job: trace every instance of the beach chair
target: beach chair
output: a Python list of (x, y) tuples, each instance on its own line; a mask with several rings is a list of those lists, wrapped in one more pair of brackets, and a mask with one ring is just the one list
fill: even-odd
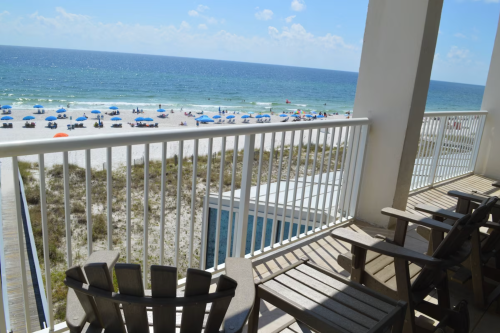
[[(148, 309), (152, 308), (152, 325), (155, 332), (176, 332), (176, 328), (183, 332), (201, 332), (212, 333), (219, 332), (222, 324), (225, 332), (241, 332), (253, 307), (255, 292), (252, 265), (250, 259), (236, 258), (226, 258), (226, 275), (219, 276), (215, 292), (209, 293), (212, 277), (210, 273), (196, 269), (187, 269), (185, 292), (177, 291), (177, 267), (155, 265), (151, 266), (151, 291), (145, 290), (140, 265), (136, 264), (98, 262), (94, 260), (83, 267), (75, 266), (67, 270), (64, 282), (71, 292), (77, 296), (67, 303), (66, 322), (71, 332), (78, 333), (88, 324), (87, 332), (97, 331), (116, 332), (149, 332)], [(119, 290), (115, 293), (113, 282), (113, 264)], [(84, 313), (74, 311), (82, 308)]]
[(8, 128), (8, 124), (7, 123), (3, 123), (2, 127), (4, 128)]
[[(481, 308), (487, 308), (494, 301), (500, 297), (500, 287), (488, 282), (487, 278), (500, 283), (500, 204), (496, 203), (490, 211), (493, 221), (485, 223), (486, 231), (477, 230), (472, 234), (471, 243), (472, 248), (469, 260), (465, 261), (459, 268), (452, 271), (451, 280), (460, 284), (465, 284), (471, 280), (474, 293), (474, 301), (476, 305)], [(488, 199), (487, 197), (456, 191), (451, 191), (447, 194), (458, 199), (455, 212), (424, 204), (419, 204), (415, 206), (415, 210), (431, 214), (433, 219), (441, 221), (446, 224), (450, 225), (454, 225), (460, 218), (478, 208), (483, 201)], [(439, 243), (442, 239), (433, 234), (432, 229), (420, 226), (418, 226), (416, 232), (429, 241), (428, 253), (432, 253), (434, 247), (434, 243)]]
[(69, 124), (67, 124), (67, 129), (70, 130), (71, 130), (71, 125)]
[[(469, 332), (469, 318), (466, 302), (462, 301), (451, 310), (448, 282), (447, 269), (458, 265), (467, 259), (471, 251), (469, 239), (474, 231), (486, 224), (490, 210), (499, 198), (491, 198), (482, 203), (472, 214), (465, 215), (452, 226), (435, 220), (391, 208), (383, 208), (382, 214), (396, 218), (397, 222), (394, 239), (378, 239), (343, 228), (336, 229), (332, 233), (332, 237), (351, 244), (351, 252), (339, 255), (338, 260), (339, 265), (351, 274), (351, 279), (394, 299), (399, 299), (408, 303), (404, 332), (428, 332), (423, 326), (417, 329), (415, 319), (415, 310), (439, 321), (438, 325), (431, 332), (438, 328), (445, 329), (446, 325), (453, 328), (455, 333)], [(435, 248), (431, 257), (408, 249), (404, 247), (408, 223), (413, 223), (430, 227), (438, 233), (447, 233), (443, 240)], [(437, 290), (438, 305), (424, 300), (428, 295)]]

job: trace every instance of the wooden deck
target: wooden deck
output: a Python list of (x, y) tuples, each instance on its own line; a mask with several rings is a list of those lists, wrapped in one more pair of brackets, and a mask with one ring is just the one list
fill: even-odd
[[(350, 251), (350, 245), (334, 239), (329, 236), (330, 230), (299, 244), (293, 244), (265, 258), (259, 258), (254, 261), (254, 277), (258, 279), (263, 278), (295, 262), (300, 258), (306, 257), (318, 264), (344, 275), (348, 277), (348, 273), (339, 266), (336, 259), (339, 254)], [(407, 210), (414, 213), (413, 207), (419, 203), (429, 203), (447, 209), (454, 209), (455, 199), (447, 197), (446, 193), (451, 190), (469, 191), (473, 190), (493, 195), (500, 195), (499, 189), (493, 188), (490, 184), (494, 181), (484, 177), (472, 175), (460, 178), (440, 184), (434, 188), (411, 193), (408, 201)], [(462, 286), (450, 283), (452, 304), (457, 304), (460, 300), (465, 299), (469, 301), (469, 307), (471, 323), (471, 328), (470, 332), (481, 333), (497, 332), (500, 325), (500, 315), (492, 309), (486, 311), (476, 308), (473, 304), (472, 291), (468, 290)], [(288, 328), (294, 322), (293, 318), (270, 304), (262, 301), (260, 311), (259, 332), (308, 332), (307, 330), (300, 330), (298, 325)], [(405, 247), (424, 253), (427, 249), (427, 242), (415, 232), (416, 226), (410, 226), (408, 232)], [(393, 231), (379, 228), (360, 222), (355, 222), (346, 227), (372, 236), (379, 234), (392, 237)], [(432, 295), (427, 298), (432, 301), (437, 301)]]
[[(15, 208), (15, 195), (11, 164), (7, 159), (3, 159), (1, 165), (1, 195), (2, 205), (1, 220), (3, 224), (3, 241), (6, 266), (1, 268), (6, 272), (10, 321), (12, 332), (17, 333), (26, 332), (26, 323), (23, 299), (23, 295), (18, 237), (17, 220)], [(28, 284), (29, 310), (29, 315), (32, 331), (41, 329), (38, 313), (37, 305), (30, 268), (30, 265), (26, 251), (26, 243), (24, 242)]]

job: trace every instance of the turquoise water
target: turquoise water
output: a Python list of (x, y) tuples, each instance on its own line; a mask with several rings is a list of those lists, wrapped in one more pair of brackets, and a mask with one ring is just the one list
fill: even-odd
[[(0, 104), (12, 104), (16, 108), (29, 108), (36, 104), (43, 104), (47, 109), (70, 105), (70, 110), (81, 110), (102, 109), (115, 105), (125, 110), (138, 107), (142, 109), (157, 109), (160, 103), (163, 108), (190, 111), (215, 111), (219, 108), (243, 112), (260, 112), (272, 109), (276, 112), (296, 110), (338, 112), (350, 111), (353, 106), (358, 74), (350, 72), (235, 62), (160, 56), (39, 48), (0, 46)], [(427, 110), (479, 110), (484, 90), (483, 86), (431, 81), (427, 105)]]

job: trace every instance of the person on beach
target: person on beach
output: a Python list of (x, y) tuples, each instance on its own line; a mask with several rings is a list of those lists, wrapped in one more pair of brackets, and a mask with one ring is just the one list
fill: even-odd
[(87, 120), (88, 118), (84, 112), (84, 115), (83, 115)]
[(159, 104), (159, 109), (161, 109), (161, 104)]

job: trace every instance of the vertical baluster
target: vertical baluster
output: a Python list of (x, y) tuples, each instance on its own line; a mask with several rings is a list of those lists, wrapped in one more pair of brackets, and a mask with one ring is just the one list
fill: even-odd
[(160, 248), (159, 246), (160, 254), (160, 265), (164, 265), (164, 247), (165, 239), (164, 241), (165, 235), (165, 203), (166, 197), (165, 199), (166, 176), (166, 163), (167, 143), (163, 141), (161, 147), (162, 151), (161, 163), (162, 161), (161, 172), (161, 193), (160, 198), (161, 202), (160, 209)]
[[(38, 155), (39, 165), (40, 189), (40, 200), (41, 212), (42, 232), (43, 244), (44, 260), (44, 264), (46, 288), (46, 296), (48, 304), (48, 310), (49, 318), (47, 318), (49, 328), (53, 331), (54, 327), (53, 308), (52, 290), (51, 283), (50, 253), (49, 250), (49, 233), (47, 216), (46, 193), (45, 171), (44, 168), (44, 157), (43, 153)], [(7, 311), (9, 309), (4, 309)], [(91, 237), (90, 242), (91, 244)]]
[(454, 127), (453, 144), (453, 148), (452, 157), (450, 165), (450, 173), (448, 178), (454, 178), (457, 174), (457, 166), (459, 162), (461, 149), (462, 138), (463, 130), (462, 131), (463, 126), (462, 125), (463, 117), (459, 116), (455, 118)]
[[(339, 208), (340, 198), (342, 194), (342, 191), (344, 191), (344, 181), (343, 183), (344, 175), (344, 170), (346, 158), (346, 150), (347, 152), (349, 133), (353, 130), (348, 126), (344, 129), (346, 130), (344, 140), (344, 147), (342, 153), (342, 157), (340, 169), (339, 174), (340, 176), (338, 190), (335, 207), (335, 215), (336, 217), (339, 210)], [(340, 219), (340, 223), (342, 220), (342, 208), (340, 208), (341, 210)]]
[(452, 162), (455, 145), (455, 141), (453, 137), (455, 128), (456, 120), (456, 116), (451, 120), (451, 124), (450, 128), (446, 127), (449, 129), (448, 134), (448, 138), (446, 137), (446, 133), (445, 131), (445, 136), (443, 140), (444, 143), (446, 143), (447, 151), (446, 149), (447, 154), (446, 163), (445, 162), (446, 167), (444, 177), (444, 178), (440, 180), (445, 180), (451, 178), (452, 169), (451, 164), (452, 166)]
[[(251, 245), (251, 256), (254, 256), (257, 226), (259, 209), (261, 180), (263, 160), (264, 147), (265, 139), (265, 133), (261, 133), (261, 140), (259, 156), (259, 161), (257, 181), (256, 194), (255, 204), (254, 217)], [(233, 170), (234, 173), (234, 167)], [(231, 206), (232, 208), (232, 203)]]
[[(342, 198), (342, 202), (340, 207), (341, 211), (341, 221), (344, 216), (345, 208), (345, 202), (348, 195), (349, 189), (350, 188), (349, 183), (350, 179), (349, 178), (351, 167), (351, 163), (354, 147), (354, 138), (356, 134), (357, 126), (352, 126), (350, 132), (348, 143), (349, 150), (346, 154), (348, 154), (343, 174), (342, 175), (342, 189), (343, 193)], [(346, 220), (348, 217), (346, 214)]]
[(420, 132), (418, 145), (417, 152), (413, 169), (411, 182), (410, 189), (411, 190), (412, 190), (417, 187), (418, 180), (420, 175), (422, 158), (422, 139), (424, 135), (426, 122), (425, 124), (425, 117), (424, 117)]
[(126, 256), (127, 263), (130, 263), (132, 259), (131, 256), (131, 164), (132, 148), (129, 144), (126, 148), (126, 168), (127, 166), (126, 173), (126, 231), (127, 235)]
[(209, 138), (208, 145), (207, 165), (206, 190), (205, 194), (202, 225), (201, 253), (200, 260), (201, 260), (200, 264), (200, 268), (205, 271), (206, 265), (207, 245), (208, 241), (207, 236), (208, 231), (209, 209), (209, 203), (210, 187), (212, 154), (213, 138)]
[(144, 245), (143, 254), (143, 280), (146, 287), (148, 284), (148, 272), (149, 270), (148, 261), (149, 243), (148, 245), (149, 221), (149, 213), (148, 209), (149, 205), (149, 160), (150, 148), (149, 144), (145, 144), (144, 149), (144, 192), (143, 201), (144, 205), (143, 220), (143, 247)]
[(427, 157), (428, 139), (428, 134), (431, 120), (425, 117), (422, 119), (427, 120), (423, 124), (423, 128), (420, 137), (419, 151), (417, 157), (419, 160), (419, 164), (417, 168), (417, 174), (412, 184), (412, 190), (425, 186), (425, 179), (429, 178), (425, 176), (426, 172), (425, 163)]
[[(313, 216), (313, 220), (316, 225), (317, 223), (317, 215), (319, 207), (319, 201), (321, 186), (322, 186), (323, 176), (324, 163), (325, 155), (328, 130), (328, 128), (324, 128), (325, 131), (324, 136), (322, 153), (320, 165), (319, 176), (319, 180), (317, 188), (316, 196), (315, 201), (316, 201), (314, 214)], [(322, 224), (322, 220), (319, 223), (319, 228), (321, 228)], [(318, 129), (318, 132), (320, 132), (320, 129)], [(326, 196), (326, 193), (324, 193), (324, 196)]]
[[(329, 152), (327, 166), (326, 178), (323, 193), (323, 199), (321, 207), (322, 211), (321, 212), (320, 222), (322, 227), (328, 227), (328, 224), (323, 225), (324, 217), (324, 215), (326, 208), (327, 191), (330, 177), (331, 164), (332, 160), (333, 152), (334, 140), (336, 128), (332, 126), (332, 132), (329, 145)], [(333, 186), (332, 187), (332, 191), (329, 197), (333, 197), (334, 186)], [(335, 181), (335, 179), (333, 179), (333, 185), (334, 185)]]
[[(85, 149), (85, 162), (86, 168), (85, 166), (86, 184), (86, 206), (87, 228), (87, 253), (89, 257), (93, 251), (92, 222), (92, 206), (91, 193), (92, 189), (91, 184), (91, 153), (90, 149)], [(43, 160), (43, 155), (41, 155), (41, 156)]]
[[(263, 226), (261, 242), (261, 252), (264, 252), (265, 244), (265, 240), (267, 225), (267, 217), (269, 204), (270, 188), (272, 172), (273, 160), (274, 147), (275, 141), (275, 132), (272, 132), (271, 139), (271, 146), (269, 160), (268, 173), (267, 182), (266, 195), (264, 209)], [(272, 244), (272, 239), (271, 242)]]
[(239, 205), (239, 212), (235, 230), (235, 250), (234, 257), (244, 257), (246, 253), (246, 245), (248, 225), (248, 216), (250, 196), (252, 175), (255, 140), (255, 134), (251, 134), (249, 135), (245, 135), (244, 152), (242, 169), (241, 192), (241, 199)]
[(464, 174), (468, 172), (468, 166), (470, 162), (471, 158), (471, 151), (470, 147), (472, 146), (472, 136), (475, 120), (474, 121), (474, 116), (470, 115), (472, 116), (468, 116), (467, 128), (466, 131), (466, 136), (464, 144), (464, 157), (462, 161), (461, 169), (460, 170), (460, 174)]
[(440, 176), (443, 170), (439, 167), (439, 162), (441, 159), (441, 153), (443, 145), (443, 138), (444, 138), (447, 125), (447, 117), (439, 117), (437, 123), (437, 135), (434, 148), (433, 155), (430, 166), (429, 177), (428, 185), (432, 186)]
[[(215, 241), (214, 264), (214, 269), (218, 269), (220, 244), (219, 245), (220, 239), (220, 235), (221, 229), (220, 231), (222, 208), (222, 199), (224, 175), (224, 170), (226, 147), (226, 137), (222, 137), (221, 153), (220, 164), (219, 163), (220, 168), (219, 185), (218, 200), (217, 213), (216, 228)], [(226, 257), (229, 257), (230, 249), (229, 251), (229, 247), (226, 251)], [(231, 219), (230, 217), (228, 223), (230, 223)]]
[[(286, 132), (282, 132), (280, 151), (280, 158), (278, 168), (278, 172), (276, 186), (275, 202), (273, 218), (273, 224), (271, 240), (270, 245), (273, 249), (276, 242), (276, 234), (278, 225), (277, 214), (279, 206), (280, 187), (281, 181), (281, 177), (283, 158), (284, 148), (284, 144)], [(282, 230), (284, 225), (284, 213), (281, 221), (282, 225)]]
[(68, 151), (63, 152), (63, 169), (64, 191), (64, 203), (65, 217), (66, 239), (67, 261), (68, 268), (72, 266), (72, 253), (71, 230), (71, 221), (70, 216), (71, 208), (70, 204), (69, 183), (69, 174)]
[(457, 157), (454, 169), (454, 176), (460, 176), (461, 174), (461, 167), (463, 163), (464, 159), (464, 147), (466, 140), (467, 130), (468, 132), (467, 126), (469, 117), (467, 116), (464, 116), (460, 117), (461, 121), (459, 122), (460, 126), (460, 137), (459, 137)]
[(479, 120), (477, 129), (475, 134), (474, 145), (471, 163), (470, 163), (469, 167), (471, 171), (473, 171), (475, 167), (477, 158), (478, 156), (480, 144), (484, 128), (486, 117), (486, 115), (481, 115)]
[[(306, 218), (306, 224), (305, 235), (307, 235), (310, 221), (310, 211), (312, 203), (312, 196), (315, 182), (316, 164), (318, 152), (320, 135), (320, 130), (318, 129), (317, 128), (317, 132), (315, 144), (315, 151), (313, 161), (313, 163), (311, 179), (308, 204)], [(315, 233), (316, 221), (313, 221), (312, 229), (312, 233)]]
[(430, 167), (432, 162), (432, 158), (435, 147), (434, 144), (435, 144), (434, 137), (436, 130), (436, 121), (432, 117), (428, 117), (429, 121), (428, 129), (426, 135), (426, 145), (424, 153), (423, 166), (423, 170), (424, 170), (421, 181), (422, 186), (428, 186), (429, 184)]
[(20, 195), (19, 172), (18, 160), (17, 156), (12, 156), (12, 163), (14, 186), (16, 210), (18, 240), (21, 270), (21, 281), (23, 292), (23, 300), (26, 330), (29, 333), (31, 332), (31, 323), (29, 303), (28, 286), (26, 267), (26, 263), (24, 242), (24, 238), (23, 221), (21, 213), (21, 200)]
[(106, 151), (106, 160), (107, 182), (107, 250), (113, 250), (112, 237), (112, 148), (107, 146)]
[[(290, 145), (288, 161), (288, 166), (286, 180), (285, 184), (286, 184), (285, 188), (283, 208), (283, 214), (280, 238), (280, 243), (278, 244), (282, 245), (284, 236), (284, 228), (286, 221), (287, 205), (290, 180), (290, 176), (292, 161), (293, 152), (294, 144), (295, 131), (292, 130), (291, 133)], [(288, 235), (289, 233), (289, 239), (292, 232), (292, 224), (290, 220)], [(293, 215), (293, 211), (292, 210), (291, 215)]]
[(470, 146), (471, 146), (470, 158), (469, 162), (466, 166), (466, 168), (468, 172), (473, 172), (474, 170), (475, 164), (476, 146), (477, 148), (481, 139), (481, 137), (480, 136), (478, 140), (478, 134), (481, 129), (481, 125), (483, 117), (486, 117), (481, 115), (482, 116), (474, 116), (473, 122), (473, 126), (471, 130)]
[[(290, 225), (290, 230), (288, 239), (289, 243), (291, 240), (295, 216), (296, 200), (298, 188), (298, 179), (300, 171), (301, 154), (303, 142), (303, 138), (304, 130), (300, 130), (300, 135), (298, 151), (297, 163), (295, 171), (294, 188), (294, 192), (292, 202), (291, 218)], [(301, 224), (299, 219), (299, 221), (297, 234), (297, 238), (300, 233), (300, 228)]]
[(355, 196), (354, 190), (355, 180), (357, 176), (356, 171), (361, 172), (360, 168), (358, 168), (358, 164), (359, 152), (361, 142), (362, 126), (356, 126), (356, 131), (354, 137), (353, 145), (356, 145), (352, 149), (351, 157), (352, 163), (352, 172), (350, 172), (350, 177), (347, 181), (351, 184), (348, 186), (349, 190), (347, 201), (348, 199), (346, 213), (347, 211), (346, 217), (350, 216), (354, 217), (353, 212), (351, 215), (351, 201), (354, 194)]
[(184, 141), (180, 141), (179, 144), (178, 172), (177, 191), (177, 211), (176, 218), (175, 241), (175, 264), (176, 268), (179, 264), (180, 237), (181, 215), (181, 210), (182, 198), (181, 194), (182, 188), (182, 173), (183, 157), (183, 153)]
[[(332, 213), (333, 201), (333, 200), (335, 193), (335, 185), (337, 181), (338, 164), (339, 154), (341, 142), (343, 127), (340, 127), (338, 133), (336, 152), (333, 175), (332, 183), (332, 187), (329, 206), (327, 219), (326, 226), (330, 226), (330, 221)], [(340, 183), (337, 191), (336, 198), (337, 196), (336, 202), (339, 197), (340, 193)], [(337, 215), (336, 206), (335, 208), (335, 221)]]
[(188, 268), (192, 268), (193, 251), (194, 239), (194, 228), (196, 212), (196, 187), (197, 173), (198, 153), (199, 139), (194, 139), (193, 164), (192, 188), (191, 212), (190, 231), (189, 245), (188, 258)]
[[(299, 212), (298, 221), (299, 219), (298, 229), (298, 233), (297, 238), (301, 238), (300, 237), (301, 234), (300, 229), (302, 225), (302, 216), (304, 203), (305, 191), (307, 182), (308, 162), (309, 164), (310, 154), (310, 147), (312, 136), (312, 131), (310, 128), (308, 131), (308, 137), (306, 155), (303, 180), (301, 195), (300, 200), (301, 202)], [(304, 236), (307, 235), (308, 220), (307, 222), (307, 219), (304, 225), (305, 225)]]
[(238, 148), (239, 136), (235, 136), (234, 141), (234, 149), (232, 165), (232, 172), (231, 189), (230, 204), (228, 220), (228, 229), (227, 227), (228, 233), (226, 251), (226, 257), (230, 256), (232, 247), (231, 240), (233, 219), (234, 203), (235, 185), (236, 181), (236, 177), (238, 157)]

